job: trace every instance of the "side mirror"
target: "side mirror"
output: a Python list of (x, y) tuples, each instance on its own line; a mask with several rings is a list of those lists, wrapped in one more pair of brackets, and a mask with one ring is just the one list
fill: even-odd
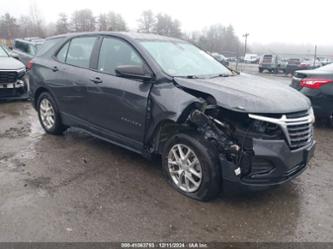
[(115, 71), (117, 75), (118, 76), (126, 78), (131, 78), (135, 79), (148, 80), (152, 79), (152, 75), (151, 74), (147, 74), (146, 71), (143, 66), (131, 65), (119, 65), (115, 70)]

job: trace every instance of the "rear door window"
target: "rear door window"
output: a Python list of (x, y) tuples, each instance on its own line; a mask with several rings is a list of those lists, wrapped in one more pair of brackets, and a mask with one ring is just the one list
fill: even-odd
[(117, 38), (107, 37), (103, 39), (100, 51), (98, 66), (98, 70), (101, 72), (105, 72), (110, 74), (115, 75), (115, 70), (118, 66), (123, 65), (132, 65), (143, 66), (144, 62), (136, 51), (131, 45), (124, 41)]
[(57, 57), (58, 60), (64, 63), (66, 62), (66, 60), (69, 44), (71, 42), (67, 42), (61, 49), (58, 53), (56, 57)]
[(55, 39), (50, 39), (45, 41), (43, 44), (37, 45), (36, 46), (37, 52), (38, 50), (37, 55), (40, 55), (38, 56), (45, 54), (47, 52), (56, 45), (59, 41), (63, 39), (64, 38), (53, 38)]
[(78, 37), (80, 38), (75, 38), (71, 40), (67, 54), (65, 62), (68, 64), (76, 66), (85, 68), (89, 68), (91, 55), (93, 50), (94, 45), (96, 41), (97, 37)]

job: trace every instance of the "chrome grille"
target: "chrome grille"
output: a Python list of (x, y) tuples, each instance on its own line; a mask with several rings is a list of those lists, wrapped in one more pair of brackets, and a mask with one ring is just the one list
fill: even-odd
[(259, 115), (249, 114), (250, 118), (267, 122), (273, 123), (279, 125), (284, 133), (289, 146), (291, 150), (296, 150), (304, 147), (312, 143), (313, 139), (313, 124), (315, 119), (312, 108), (308, 111), (300, 112), (282, 115), (280, 118), (275, 118)]
[(0, 71), (0, 83), (12, 83), (16, 82), (17, 78), (17, 72), (15, 71)]
[(313, 136), (313, 126), (308, 114), (304, 116), (299, 118), (291, 119), (287, 119), (286, 123), (287, 125), (287, 129), (289, 136), (289, 140), (291, 149), (296, 149), (301, 148), (307, 145), (312, 142)]

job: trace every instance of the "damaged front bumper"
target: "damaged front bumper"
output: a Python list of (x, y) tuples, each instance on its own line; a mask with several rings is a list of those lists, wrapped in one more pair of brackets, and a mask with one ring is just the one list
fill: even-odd
[(28, 99), (29, 95), (23, 79), (20, 79), (13, 83), (0, 83), (0, 100), (15, 100)]
[(273, 140), (253, 139), (253, 148), (254, 154), (252, 157), (249, 167), (248, 172), (244, 175), (242, 167), (237, 165), (221, 156), (220, 161), (222, 168), (223, 176), (224, 189), (228, 189), (232, 186), (233, 188), (238, 187), (242, 189), (254, 190), (265, 189), (271, 186), (279, 185), (292, 179), (301, 174), (306, 168), (309, 161), (313, 156), (315, 148), (316, 142), (312, 141), (308, 146), (297, 150), (291, 150), (284, 140)]

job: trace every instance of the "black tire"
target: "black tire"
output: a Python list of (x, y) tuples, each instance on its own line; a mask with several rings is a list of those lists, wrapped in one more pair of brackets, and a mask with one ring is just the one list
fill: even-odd
[(259, 73), (262, 73), (263, 72), (263, 68), (259, 68)]
[[(47, 92), (43, 92), (39, 97), (37, 103), (37, 108), (39, 120), (41, 125), (46, 132), (53, 135), (59, 135), (63, 133), (68, 127), (62, 124), (62, 123), (59, 110), (54, 99), (51, 94)], [(52, 107), (54, 111), (54, 125), (53, 123), (52, 127), (46, 127), (46, 126), (42, 120), (41, 113), (41, 106), (40, 108), (41, 103), (44, 99), (48, 100)]]
[[(162, 155), (162, 164), (163, 172), (171, 186), (181, 193), (188, 197), (198, 200), (203, 201), (208, 201), (214, 199), (221, 191), (221, 169), (215, 149), (211, 146), (202, 138), (200, 136), (191, 134), (191, 135), (181, 133), (173, 136), (167, 142), (164, 148)], [(201, 166), (202, 172), (201, 184), (195, 192), (188, 192), (184, 191), (178, 187), (171, 177), (168, 165), (168, 157), (170, 150), (177, 144), (182, 144), (188, 146), (196, 154)]]

